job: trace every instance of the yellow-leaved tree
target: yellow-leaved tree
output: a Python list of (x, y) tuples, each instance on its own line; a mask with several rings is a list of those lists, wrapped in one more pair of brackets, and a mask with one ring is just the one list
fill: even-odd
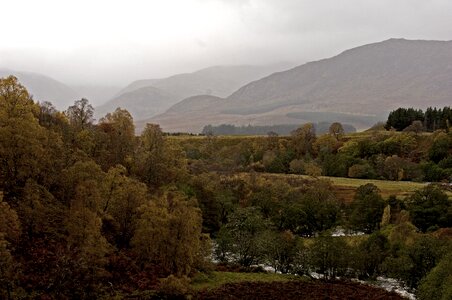
[(140, 143), (134, 168), (134, 173), (151, 188), (155, 188), (167, 184), (183, 179), (187, 172), (187, 166), (184, 151), (176, 144), (164, 138), (162, 130), (158, 124), (152, 124), (148, 123), (140, 137)]
[(163, 269), (169, 274), (173, 274), (179, 277), (189, 274), (200, 260), (199, 256), (205, 253), (202, 248), (204, 238), (201, 232), (202, 228), (202, 221), (201, 212), (194, 199), (187, 199), (184, 195), (177, 192), (163, 192), (160, 196), (156, 197), (141, 208), (142, 214), (135, 234), (132, 240), (132, 245), (141, 262), (145, 264), (147, 263), (156, 265)]
[(40, 126), (37, 116), (39, 112), (39, 107), (35, 104), (25, 88), (18, 81), (13, 75), (0, 80), (0, 187), (4, 192), (7, 200), (17, 197), (28, 179), (37, 177), (40, 172), (42, 158), (45, 152), (43, 145), (47, 137), (44, 128)]
[(127, 169), (120, 164), (115, 167), (110, 169), (107, 174), (103, 183), (104, 195), (101, 207), (104, 219), (104, 231), (108, 236), (109, 240), (114, 242), (118, 248), (128, 247), (131, 239), (135, 232), (139, 217), (139, 208), (145, 203), (148, 196), (147, 188), (145, 184), (138, 181), (127, 176)]

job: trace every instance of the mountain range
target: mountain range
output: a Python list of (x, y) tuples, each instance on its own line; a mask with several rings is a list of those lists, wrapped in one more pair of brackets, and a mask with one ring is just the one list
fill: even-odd
[(48, 76), (37, 73), (13, 70), (5, 68), (0, 68), (0, 78), (12, 75), (16, 76), (21, 84), (25, 86), (35, 101), (44, 102), (51, 102), (57, 109), (62, 111), (65, 110), (77, 100), (84, 98), (89, 99), (91, 104), (100, 104), (110, 99), (118, 92), (119, 88), (112, 86), (94, 86), (86, 85), (70, 86)]
[(286, 71), (278, 72), (247, 84), (224, 98), (213, 97), (209, 95), (201, 95), (185, 99), (164, 113), (138, 123), (138, 129), (148, 122), (159, 123), (165, 131), (179, 131), (200, 132), (206, 124), (216, 125), (223, 124), (246, 125), (300, 124), (306, 122), (338, 121), (350, 124), (359, 129), (367, 128), (379, 120), (384, 120), (390, 110), (403, 106), (411, 106), (419, 108), (450, 105), (452, 101), (452, 41), (435, 41), (391, 39), (382, 42), (370, 44), (345, 51), (334, 57), (304, 64)]
[(131, 83), (119, 92), (114, 98), (102, 105), (96, 108), (96, 114), (99, 118), (109, 112), (113, 111), (118, 107), (125, 108), (131, 113), (135, 120), (147, 119), (153, 116), (164, 112), (173, 105), (186, 98), (197, 95), (204, 94), (221, 97), (226, 97), (242, 86), (254, 80), (261, 78), (279, 70), (287, 69), (289, 66), (288, 62), (264, 66), (245, 65), (229, 66), (216, 66), (203, 69), (194, 72), (174, 75), (170, 77), (159, 79), (150, 79), (138, 80)]
[(64, 110), (76, 100), (81, 98), (80, 97), (79, 93), (73, 89), (59, 81), (44, 75), (36, 73), (19, 71), (7, 69), (0, 69), (0, 77), (5, 77), (11, 75), (13, 75), (17, 77), (20, 83), (24, 85), (35, 101), (45, 102), (46, 101), (51, 102), (57, 108), (60, 110)]
[(338, 121), (352, 125), (359, 130), (367, 128), (379, 121), (385, 120), (389, 111), (402, 106), (421, 108), (452, 105), (452, 41), (438, 41), (390, 39), (380, 42), (366, 45), (347, 50), (333, 57), (303, 64), (290, 69), (288, 63), (263, 66), (242, 65), (236, 66), (216, 66), (189, 73), (180, 74), (165, 78), (137, 80), (123, 88), (94, 86), (70, 86), (44, 75), (0, 68), (0, 77), (13, 74), (25, 85), (36, 101), (50, 101), (60, 110), (64, 110), (76, 100), (85, 97), (95, 104), (105, 103), (96, 108), (96, 120), (119, 107), (129, 110), (135, 119), (138, 134), (147, 122), (158, 123), (166, 132), (201, 132), (204, 126), (225, 124), (238, 125), (270, 125), (330, 122)]

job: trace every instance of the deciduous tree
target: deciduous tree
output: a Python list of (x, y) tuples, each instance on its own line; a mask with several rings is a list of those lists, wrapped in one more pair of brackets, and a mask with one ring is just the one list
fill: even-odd
[(370, 233), (379, 228), (384, 208), (384, 202), (379, 193), (379, 189), (374, 185), (369, 183), (365, 185), (360, 186), (357, 190), (351, 206), (351, 213), (349, 218), (349, 222), (352, 229), (365, 232), (366, 233)]
[(438, 187), (430, 184), (429, 186), (417, 191), (407, 199), (408, 208), (413, 224), (422, 231), (433, 230), (439, 227), (452, 227), (452, 206), (448, 198), (447, 194)]
[(40, 172), (41, 161), (45, 151), (43, 147), (43, 143), (46, 138), (45, 131), (39, 124), (37, 117), (39, 109), (33, 102), (25, 87), (20, 84), (14, 75), (4, 79), (0, 79), (0, 184), (0, 189), (4, 190), (6, 200), (20, 195), (20, 190), (24, 185), (27, 179), (32, 178), (36, 178)]
[(159, 266), (169, 274), (173, 274), (179, 276), (187, 275), (196, 267), (195, 263), (198, 261), (198, 257), (201, 253), (202, 223), (201, 212), (194, 199), (189, 199), (177, 192), (166, 192), (150, 201), (141, 208), (141, 216), (138, 222), (138, 226), (132, 241), (132, 245), (141, 262), (145, 264), (154, 264)]
[(316, 139), (316, 135), (314, 126), (312, 123), (308, 123), (295, 130), (292, 134), (292, 142), (296, 153), (299, 158), (307, 154), (313, 154), (313, 145)]
[(119, 164), (126, 166), (130, 165), (132, 157), (133, 156), (136, 144), (135, 135), (135, 128), (132, 117), (128, 111), (124, 109), (118, 108), (112, 113), (108, 113), (105, 117), (101, 119), (98, 126), (101, 131), (105, 134), (107, 138), (105, 148), (106, 146), (106, 153), (109, 157), (104, 158), (109, 166), (113, 166)]
[(69, 107), (65, 113), (69, 120), (71, 125), (77, 130), (82, 130), (87, 129), (91, 126), (93, 121), (94, 109), (86, 98), (82, 98), (82, 99), (75, 101), (73, 105)]
[(104, 223), (108, 220), (113, 238), (119, 248), (127, 247), (135, 231), (139, 217), (139, 207), (145, 203), (148, 196), (146, 185), (126, 176), (126, 169), (119, 165), (114, 168), (111, 168), (106, 175), (104, 183), (104, 195), (102, 199), (101, 208), (102, 212), (107, 214)]
[(344, 134), (344, 130), (342, 124), (338, 122), (335, 122), (331, 124), (329, 128), (329, 134), (333, 136), (335, 139), (339, 141), (343, 136)]

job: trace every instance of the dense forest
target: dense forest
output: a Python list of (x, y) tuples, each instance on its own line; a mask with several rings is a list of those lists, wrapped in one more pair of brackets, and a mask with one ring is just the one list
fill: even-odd
[[(59, 112), (49, 103), (36, 103), (14, 76), (0, 80), (0, 299), (120, 299), (131, 297), (142, 299), (196, 296), (193, 284), (219, 271), (261, 271), (262, 266), (271, 266), (273, 270), (285, 274), (295, 274), (308, 280), (319, 277), (324, 281), (355, 279), (373, 280), (380, 276), (397, 279), (421, 299), (450, 299), (452, 295), (452, 211), (450, 181), (452, 174), (452, 133), (439, 122), (430, 133), (410, 129), (403, 132), (378, 130), (346, 135), (340, 122), (331, 124), (326, 134), (318, 135), (312, 123), (303, 125), (287, 136), (231, 137), (213, 136), (166, 136), (157, 124), (147, 124), (140, 136), (136, 136), (132, 116), (120, 107), (94, 123), (92, 107), (86, 99), (78, 100), (64, 112)], [(332, 179), (321, 176), (427, 182), (413, 192), (387, 195), (376, 184), (364, 182), (345, 198)]]
[(409, 108), (399, 108), (391, 112), (390, 113), (385, 127), (388, 129), (393, 128), (399, 131), (403, 130), (408, 131), (428, 131), (432, 132), (438, 129), (443, 129), (448, 131), (451, 125), (452, 117), (452, 109), (449, 107), (440, 108), (440, 109), (429, 107), (424, 113), (421, 109)]

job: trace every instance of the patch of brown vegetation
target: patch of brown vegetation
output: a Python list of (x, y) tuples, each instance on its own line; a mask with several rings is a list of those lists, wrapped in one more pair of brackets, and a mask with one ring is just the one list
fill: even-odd
[(199, 292), (194, 299), (201, 299), (205, 300), (212, 299), (246, 299), (251, 300), (256, 299), (284, 299), (288, 300), (292, 299), (329, 300), (338, 299), (360, 300), (364, 299), (369, 300), (402, 300), (404, 298), (394, 292), (388, 292), (382, 289), (352, 282), (332, 282), (312, 281), (308, 282), (300, 281), (292, 281), (288, 282), (273, 282), (269, 283), (259, 282), (248, 282), (229, 284), (224, 285), (218, 289)]
[(354, 201), (353, 200), (356, 192), (356, 188), (355, 187), (339, 186), (334, 186), (334, 191), (337, 198), (340, 202), (345, 204), (349, 204)]

